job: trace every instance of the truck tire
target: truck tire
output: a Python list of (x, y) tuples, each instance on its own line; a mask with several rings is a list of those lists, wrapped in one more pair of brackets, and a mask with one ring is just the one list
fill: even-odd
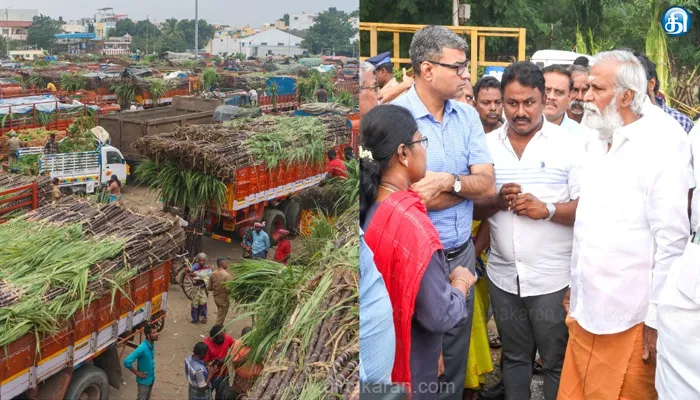
[(265, 225), (264, 231), (268, 234), (270, 241), (270, 246), (276, 246), (279, 235), (278, 230), (286, 227), (286, 220), (285, 216), (281, 211), (274, 209), (269, 209), (264, 211), (263, 218)]
[(287, 231), (288, 229), (291, 233), (298, 234), (299, 230), (299, 226), (301, 213), (301, 208), (299, 203), (295, 201), (291, 201), (288, 206), (285, 212), (286, 223)]
[(108, 400), (109, 396), (109, 383), (107, 374), (101, 369), (92, 365), (85, 365), (74, 372), (64, 398), (67, 400), (78, 400), (82, 397), (91, 400)]
[(287, 200), (282, 201), (276, 208), (280, 211), (285, 215), (286, 218), (287, 214), (287, 211), (292, 201), (291, 199), (287, 199)]

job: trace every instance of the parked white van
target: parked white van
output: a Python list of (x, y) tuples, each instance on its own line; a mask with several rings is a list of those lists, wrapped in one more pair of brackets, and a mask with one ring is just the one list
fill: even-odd
[(592, 61), (593, 57), (587, 55), (569, 51), (553, 50), (539, 50), (534, 53), (530, 60), (538, 66), (542, 68), (555, 64), (571, 65), (579, 57), (583, 56)]

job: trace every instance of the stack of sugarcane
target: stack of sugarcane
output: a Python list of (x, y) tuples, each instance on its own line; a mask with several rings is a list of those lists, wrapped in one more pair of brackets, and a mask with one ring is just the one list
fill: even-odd
[(326, 151), (330, 148), (349, 142), (350, 130), (347, 126), (345, 118), (336, 116), (307, 117), (266, 116), (261, 118), (251, 119), (237, 119), (221, 125), (203, 125), (182, 127), (171, 133), (144, 136), (135, 143), (135, 147), (146, 157), (157, 162), (173, 161), (181, 168), (216, 177), (225, 182), (231, 181), (235, 176), (235, 170), (263, 162), (270, 168), (276, 168), (281, 161), (290, 164), (323, 165)]
[[(259, 376), (244, 398), (251, 400), (324, 399), (349, 398), (359, 381), (359, 311), (357, 290), (359, 258), (357, 223), (359, 209), (356, 203), (331, 225), (328, 220), (315, 222), (310, 237), (301, 239), (303, 247), (306, 240), (314, 243), (314, 251), (294, 250), (298, 253), (287, 267), (267, 261), (252, 260), (233, 266), (235, 279), (230, 284), (232, 300), (240, 311), (254, 315), (255, 324), (252, 331), (241, 339), (251, 348), (248, 363), (265, 365)], [(234, 374), (234, 390), (245, 386), (237, 382)]]
[[(29, 177), (24, 175), (0, 173), (0, 192), (31, 184), (37, 182), (37, 193), (38, 205), (42, 206), (50, 202), (52, 189), (49, 176)], [(14, 197), (20, 195), (31, 193), (32, 189), (25, 189), (20, 191), (14, 192), (0, 197), (0, 201), (4, 198)], [(0, 211), (18, 204), (27, 201), (27, 197), (22, 199), (8, 203), (0, 204)], [(21, 214), (31, 209), (31, 206), (27, 206), (16, 210), (8, 215), (3, 216), (4, 219)]]
[(0, 294), (0, 346), (4, 346), (32, 331), (37, 335), (54, 333), (69, 319), (95, 299), (115, 292), (132, 277), (173, 258), (181, 249), (184, 239), (184, 232), (175, 219), (164, 215), (142, 216), (115, 204), (97, 205), (85, 200), (66, 197), (53, 204), (50, 204), (0, 225)]

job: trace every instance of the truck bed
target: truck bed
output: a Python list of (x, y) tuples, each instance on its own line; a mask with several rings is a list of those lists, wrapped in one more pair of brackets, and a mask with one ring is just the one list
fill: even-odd
[(120, 149), (128, 161), (135, 161), (143, 159), (139, 152), (132, 148), (132, 143), (144, 136), (148, 135), (171, 132), (180, 126), (191, 125), (209, 124), (213, 123), (213, 115), (215, 108), (221, 104), (221, 100), (211, 100), (194, 97), (175, 96), (171, 106), (145, 110), (124, 112), (116, 114), (98, 116), (98, 125), (102, 126), (110, 135), (112, 145)]
[(57, 334), (49, 337), (41, 337), (38, 342), (32, 331), (9, 345), (6, 350), (0, 351), (0, 400), (9, 400), (25, 392), (31, 388), (36, 388), (39, 383), (56, 374), (67, 367), (77, 367), (82, 363), (99, 355), (112, 345), (118, 342), (122, 334), (129, 333), (137, 325), (148, 320), (154, 321), (165, 317), (171, 262), (170, 260), (135, 277), (128, 282), (124, 290), (128, 297), (117, 291), (113, 303), (109, 294), (94, 300), (83, 310), (79, 311), (74, 318), (64, 323)]

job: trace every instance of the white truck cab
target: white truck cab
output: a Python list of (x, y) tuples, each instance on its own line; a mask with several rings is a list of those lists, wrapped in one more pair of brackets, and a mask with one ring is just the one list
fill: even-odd
[(108, 183), (112, 176), (116, 175), (123, 185), (129, 174), (129, 167), (120, 150), (110, 145), (101, 145), (96, 151), (73, 153), (43, 154), (43, 147), (23, 148), (18, 150), (19, 157), (32, 154), (42, 154), (39, 163), (39, 170), (41, 174), (48, 173), (50, 177), (59, 179), (59, 187), (66, 187), (71, 189), (73, 193), (93, 193), (97, 187)]

